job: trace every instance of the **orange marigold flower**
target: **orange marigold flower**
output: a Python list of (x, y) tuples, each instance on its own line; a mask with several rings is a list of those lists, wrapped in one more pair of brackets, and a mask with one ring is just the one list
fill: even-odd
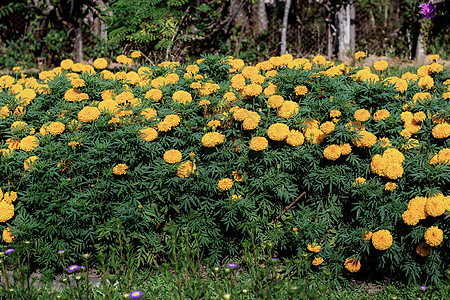
[(65, 125), (63, 123), (59, 122), (52, 122), (46, 127), (46, 131), (51, 134), (53, 135), (57, 135), (63, 133), (65, 129)]
[(358, 109), (354, 114), (354, 118), (359, 122), (364, 122), (370, 119), (370, 112), (365, 109)]
[(450, 124), (445, 122), (446, 123), (441, 123), (436, 125), (432, 130), (432, 134), (434, 138), (440, 138), (438, 139), (446, 138), (450, 136)]
[(87, 123), (90, 122), (92, 122), (98, 119), (100, 115), (100, 110), (96, 107), (90, 107), (88, 106), (79, 111), (78, 116), (77, 116), (79, 121)]
[(232, 180), (228, 178), (224, 178), (224, 179), (219, 180), (218, 185), (219, 188), (223, 191), (229, 190), (233, 185), (233, 181)]
[(113, 173), (116, 175), (123, 175), (127, 173), (126, 171), (128, 168), (129, 167), (125, 164), (117, 164), (113, 169)]
[(386, 109), (382, 109), (377, 111), (376, 111), (374, 115), (373, 116), (373, 120), (376, 121), (380, 121), (385, 120), (390, 116), (390, 112)]
[(312, 244), (307, 244), (307, 250), (312, 252), (316, 253), (320, 252), (321, 248), (322, 247), (318, 244), (314, 243)]
[(164, 153), (163, 158), (164, 159), (166, 163), (173, 164), (174, 164), (181, 161), (182, 157), (182, 153), (179, 150), (171, 149), (172, 150), (168, 150)]
[(334, 144), (328, 146), (323, 150), (323, 154), (326, 159), (335, 161), (336, 160), (340, 157), (342, 153), (341, 148), (339, 145)]
[(94, 60), (93, 64), (96, 69), (104, 69), (106, 68), (108, 63), (106, 59), (102, 58), (98, 58)]
[(286, 143), (292, 146), (298, 146), (303, 145), (304, 141), (304, 136), (300, 131), (293, 129), (292, 128), (289, 133), (285, 141), (286, 141)]
[(373, 66), (375, 70), (379, 71), (383, 71), (387, 69), (388, 65), (388, 64), (385, 60), (382, 60), (374, 62)]
[(286, 139), (290, 132), (289, 128), (286, 124), (280, 123), (276, 123), (271, 125), (270, 126), (268, 129), (267, 134), (270, 139), (277, 141), (282, 141)]
[(443, 240), (443, 231), (436, 226), (430, 226), (432, 227), (428, 228), (424, 235), (424, 236), (426, 243), (432, 247), (435, 247), (441, 244)]
[(39, 141), (37, 137), (33, 136), (28, 136), (26, 137), (25, 137), (21, 140), (19, 145), (20, 149), (29, 152), (27, 151), (31, 151), (35, 149), (39, 146)]
[(344, 264), (344, 267), (349, 271), (353, 273), (359, 271), (361, 266), (361, 264), (359, 260), (356, 260), (356, 257), (352, 257), (354, 258), (347, 258)]
[(421, 256), (424, 257), (425, 257), (431, 254), (432, 250), (432, 248), (425, 242), (420, 242), (416, 248), (416, 253)]
[(184, 162), (179, 165), (177, 171), (177, 176), (181, 178), (187, 178), (196, 171), (196, 166), (191, 160)]
[(294, 90), (296, 95), (300, 96), (305, 95), (308, 93), (308, 88), (306, 86), (300, 85), (301, 86), (296, 86)]
[(352, 151), (351, 145), (347, 143), (340, 145), (341, 150), (341, 154), (344, 155), (349, 155)]
[(420, 220), (419, 214), (418, 214), (416, 210), (412, 210), (408, 209), (402, 214), (402, 218), (405, 224), (412, 226), (416, 225)]
[(9, 227), (7, 227), (7, 228), (3, 230), (3, 239), (6, 243), (10, 243), (15, 239), (16, 235), (13, 236), (12, 233), (12, 229)]
[(24, 161), (24, 168), (25, 170), (29, 170), (30, 168), (35, 166), (36, 162), (39, 158), (36, 156), (32, 156), (28, 158)]
[(268, 103), (266, 104), (272, 108), (278, 108), (282, 106), (284, 102), (284, 98), (282, 96), (278, 95), (273, 95), (269, 97), (266, 103)]
[(191, 101), (192, 101), (192, 97), (190, 93), (185, 91), (179, 90), (180, 91), (176, 91), (172, 96), (172, 99), (176, 102), (180, 103), (185, 104)]
[(250, 142), (250, 149), (254, 151), (261, 151), (266, 149), (268, 145), (268, 140), (264, 137), (253, 137), (251, 141)]
[(202, 145), (205, 147), (215, 147), (218, 145), (222, 144), (224, 141), (225, 136), (223, 134), (216, 132), (209, 132), (211, 133), (206, 133), (202, 138)]
[(446, 204), (443, 196), (435, 196), (437, 197), (432, 197), (428, 198), (428, 199), (425, 206), (425, 210), (428, 215), (435, 217), (441, 216), (445, 212), (446, 208)]
[(341, 112), (338, 110), (334, 109), (330, 111), (330, 117), (333, 118), (339, 118), (341, 116)]
[(4, 201), (0, 201), (0, 223), (3, 222), (5, 222), (13, 218), (14, 214), (14, 205), (6, 202)]
[(335, 129), (335, 125), (334, 123), (330, 121), (327, 121), (320, 125), (320, 130), (324, 132), (324, 133), (328, 135), (329, 134)]
[(387, 182), (385, 185), (385, 190), (389, 191), (393, 191), (397, 186), (397, 184), (393, 182)]
[(155, 140), (158, 136), (158, 132), (153, 128), (151, 127), (147, 127), (139, 130), (140, 136), (143, 141), (151, 141)]
[(368, 147), (369, 148), (373, 146), (376, 143), (377, 137), (373, 134), (365, 130), (362, 130), (358, 132), (358, 136), (352, 141), (354, 145), (360, 148), (364, 147)]
[(282, 105), (278, 108), (278, 116), (280, 116), (282, 118), (291, 118), (298, 113), (299, 109), (298, 105), (296, 102), (290, 101), (284, 101)]
[(353, 186), (361, 186), (366, 184), (366, 179), (362, 177), (358, 177), (355, 179), (355, 183), (354, 181)]
[(392, 244), (393, 238), (391, 234), (388, 230), (380, 230), (375, 232), (374, 232), (372, 236), (372, 243), (377, 250), (385, 250), (389, 248)]
[(370, 240), (372, 238), (373, 234), (371, 231), (367, 232), (367, 231), (363, 233), (363, 240), (366, 241)]
[(312, 261), (312, 265), (317, 266), (323, 263), (324, 259), (321, 257), (317, 257)]
[(358, 60), (362, 59), (366, 57), (366, 54), (364, 52), (360, 51), (359, 51), (355, 53), (354, 56), (356, 60)]

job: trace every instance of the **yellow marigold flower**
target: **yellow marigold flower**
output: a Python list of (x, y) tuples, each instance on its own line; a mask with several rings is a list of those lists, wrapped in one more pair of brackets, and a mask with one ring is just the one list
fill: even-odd
[(326, 159), (335, 161), (336, 160), (341, 156), (341, 147), (338, 145), (333, 144), (328, 146), (323, 150), (323, 154)]
[(192, 101), (192, 97), (190, 93), (185, 91), (179, 90), (180, 91), (176, 91), (172, 96), (172, 99), (176, 102), (180, 103), (185, 104), (191, 101)]
[(322, 247), (318, 244), (314, 243), (312, 244), (307, 244), (307, 250), (312, 252), (316, 253), (320, 252), (321, 248)]
[(72, 142), (68, 142), (68, 146), (73, 147), (74, 149), (74, 147), (82, 145), (81, 143), (74, 141), (70, 141)]
[(433, 54), (435, 55), (430, 55), (428, 56), (428, 60), (433, 61), (437, 61), (439, 59), (439, 55)]
[(271, 83), (270, 83), (268, 87), (264, 89), (263, 94), (267, 97), (274, 95), (276, 91), (277, 87), (277, 86)]
[(13, 236), (12, 233), (12, 229), (9, 227), (7, 227), (7, 228), (3, 230), (3, 239), (6, 243), (10, 243), (15, 239), (16, 235)]
[[(15, 201), (17, 198), (17, 193), (13, 191), (8, 191), (10, 192), (5, 192), (3, 196), (3, 201), (6, 201), (7, 203), (11, 203)], [(0, 190), (0, 202), (1, 200), (1, 192)]]
[(299, 109), (298, 105), (296, 102), (290, 101), (284, 101), (282, 105), (278, 109), (278, 116), (280, 116), (282, 118), (287, 118), (285, 119), (291, 118), (298, 113)]
[(397, 184), (393, 182), (387, 182), (385, 185), (385, 190), (389, 191), (393, 191), (397, 186)]
[(250, 142), (250, 149), (254, 151), (261, 151), (266, 149), (268, 145), (268, 140), (264, 137), (253, 137), (251, 141)]
[[(21, 140), (19, 138), (15, 137), (11, 137), (11, 138), (6, 139), (5, 143), (8, 145), (8, 149), (12, 150), (16, 150), (20, 149), (20, 144)], [(33, 150), (32, 148), (30, 151)]]
[[(257, 85), (263, 84), (266, 78), (264, 75), (257, 74), (257, 75), (252, 76), (250, 79), (251, 83), (254, 84), (259, 84)], [(266, 74), (267, 76), (267, 73)]]
[(243, 76), (248, 79), (255, 75), (257, 75), (259, 73), (259, 69), (253, 66), (247, 66), (243, 68), (241, 73), (242, 73)]
[(6, 202), (4, 201), (0, 201), (0, 222), (5, 222), (13, 218), (14, 214), (14, 205)]
[(354, 181), (353, 186), (361, 186), (366, 184), (366, 179), (362, 177), (358, 177), (355, 179), (355, 183)]
[(433, 73), (439, 73), (443, 71), (443, 65), (440, 64), (435, 62), (430, 65), (429, 66), (430, 71)]
[(65, 125), (63, 123), (59, 122), (52, 122), (46, 127), (46, 131), (51, 134), (53, 135), (57, 135), (62, 133), (65, 129)]
[(359, 271), (361, 266), (361, 264), (359, 260), (356, 260), (356, 257), (352, 257), (354, 258), (347, 258), (344, 264), (344, 267), (349, 271), (353, 273)]
[(68, 70), (72, 69), (72, 68), (74, 64), (74, 62), (70, 59), (66, 59), (62, 61), (61, 60), (60, 67), (64, 70)]
[(425, 219), (427, 216), (427, 214), (425, 210), (425, 207), (428, 199), (425, 197), (416, 196), (408, 202), (407, 210), (409, 210), (414, 211), (419, 219), (420, 220)]
[(339, 110), (333, 109), (335, 110), (331, 110), (330, 113), (330, 117), (333, 118), (339, 118), (341, 116), (341, 112)]
[(388, 64), (385, 60), (382, 60), (374, 62), (373, 66), (375, 70), (379, 71), (383, 71), (387, 69), (388, 65)]
[(230, 64), (231, 69), (234, 69), (236, 71), (242, 69), (245, 65), (244, 61), (241, 59), (232, 59), (228, 61), (229, 66)]
[(251, 130), (255, 129), (258, 125), (261, 119), (261, 118), (258, 113), (251, 111), (250, 110), (244, 120), (243, 125), (243, 129), (246, 130)]
[[(151, 86), (156, 89), (163, 88), (166, 84), (166, 79), (163, 77), (158, 77), (154, 79), (151, 82)], [(117, 74), (116, 75), (117, 77)]]
[(24, 168), (25, 170), (29, 170), (30, 168), (35, 166), (36, 162), (36, 160), (39, 158), (36, 156), (32, 156), (28, 158), (24, 161)]
[[(442, 94), (442, 98), (445, 99), (450, 99), (450, 92), (446, 92)], [(0, 111), (0, 115), (1, 117), (1, 113)]]
[(432, 227), (428, 228), (424, 235), (424, 236), (426, 243), (432, 247), (436, 247), (436, 246), (440, 245), (443, 240), (443, 231), (436, 226), (430, 226)]
[(128, 168), (129, 167), (125, 164), (117, 164), (113, 169), (113, 173), (116, 175), (123, 175), (127, 173), (126, 171)]
[(364, 122), (370, 119), (370, 112), (365, 109), (358, 109), (354, 114), (354, 118), (359, 122)]
[(152, 141), (156, 139), (158, 137), (158, 133), (154, 128), (150, 127), (145, 127), (147, 128), (140, 129), (139, 132), (140, 136), (143, 141)]
[(373, 116), (373, 120), (376, 121), (382, 121), (387, 119), (391, 115), (387, 109), (379, 109), (381, 110), (377, 110)]
[(0, 118), (7, 117), (9, 116), (10, 112), (9, 108), (6, 106), (2, 106), (0, 109)]
[(367, 231), (363, 233), (363, 239), (364, 241), (368, 241), (372, 238), (373, 234), (371, 231), (367, 232)]
[(209, 100), (202, 100), (198, 102), (199, 106), (207, 106), (211, 104)]
[(445, 122), (446, 123), (437, 124), (432, 130), (432, 134), (434, 138), (443, 139), (441, 138), (446, 138), (450, 136), (450, 124)]
[(420, 220), (420, 217), (416, 210), (412, 210), (408, 209), (402, 214), (402, 218), (405, 224), (412, 226), (416, 225)]
[(366, 147), (370, 148), (371, 147), (376, 143), (377, 137), (373, 134), (367, 131), (363, 130), (362, 130), (358, 132), (358, 136), (352, 141), (354, 145), (360, 148)]
[(166, 73), (165, 80), (166, 84), (174, 84), (178, 82), (179, 80), (179, 76), (175, 73), (168, 73), (167, 75)]
[(391, 163), (386, 166), (384, 170), (384, 175), (388, 178), (394, 180), (399, 178), (402, 177), (403, 173), (403, 167), (399, 164), (395, 163)]
[(450, 149), (448, 148), (444, 148), (439, 151), (437, 155), (437, 162), (439, 163), (443, 163), (450, 164)]
[(312, 261), (312, 265), (317, 266), (323, 263), (324, 259), (321, 257), (317, 257)]
[(90, 122), (92, 122), (98, 119), (100, 115), (100, 110), (96, 107), (91, 107), (87, 106), (80, 110), (77, 117), (79, 121), (87, 123)]
[(215, 147), (218, 145), (222, 144), (224, 141), (225, 136), (223, 134), (216, 132), (209, 132), (211, 133), (206, 133), (202, 138), (202, 145), (205, 147)]
[(425, 257), (431, 254), (432, 250), (432, 248), (425, 242), (420, 242), (416, 248), (416, 253), (421, 256), (424, 257)]
[(31, 151), (35, 149), (39, 146), (39, 141), (37, 137), (33, 136), (28, 136), (26, 137), (25, 137), (21, 140), (19, 145), (20, 149), (29, 152), (27, 151)]
[(442, 216), (440, 215), (444, 214), (446, 208), (446, 204), (443, 196), (439, 196), (435, 197), (429, 197), (425, 206), (425, 210), (428, 215), (435, 217)]
[(269, 97), (266, 103), (268, 103), (266, 104), (272, 108), (278, 108), (282, 106), (284, 102), (284, 98), (282, 96), (278, 95), (273, 95)]
[(25, 122), (21, 121), (16, 121), (12, 123), (10, 127), (12, 133), (16, 133), (21, 131), (27, 127), (29, 125)]
[(128, 91), (124, 91), (117, 95), (115, 99), (116, 100), (118, 104), (123, 104), (132, 102), (134, 98), (134, 94), (132, 92)]
[(298, 146), (303, 145), (304, 141), (304, 136), (301, 132), (294, 129), (291, 129), (289, 133), (285, 141), (286, 141), (286, 143), (292, 146)]
[(157, 111), (155, 109), (151, 108), (148, 108), (144, 109), (141, 113), (141, 115), (147, 120), (149, 120), (157, 116)]
[(117, 102), (111, 99), (112, 100), (104, 100), (98, 103), (98, 109), (103, 112), (104, 111), (108, 113), (113, 114), (117, 112), (120, 108)]
[(228, 178), (224, 178), (224, 179), (219, 180), (218, 185), (219, 188), (223, 191), (229, 190), (233, 185), (233, 181), (232, 180)]
[(129, 84), (134, 85), (140, 82), (141, 80), (140, 76), (136, 72), (132, 71), (127, 73), (125, 79), (126, 79), (126, 83)]
[(270, 126), (268, 129), (267, 134), (269, 138), (275, 141), (282, 141), (286, 139), (290, 132), (289, 128), (286, 124), (280, 123), (276, 123), (271, 125)]
[(102, 58), (98, 58), (94, 60), (93, 64), (96, 69), (104, 69), (106, 68), (108, 63), (106, 59)]
[(181, 178), (187, 178), (196, 171), (196, 164), (191, 161), (187, 161), (182, 163), (178, 166), (177, 172), (177, 176)]
[(199, 67), (196, 65), (188, 65), (186, 68), (186, 72), (188, 72), (194, 74), (199, 72)]
[(251, 84), (244, 87), (242, 93), (244, 96), (253, 97), (255, 97), (261, 94), (263, 90), (262, 89), (261, 85), (257, 84)]
[(158, 102), (162, 99), (163, 95), (161, 91), (162, 90), (156, 89), (152, 89), (148, 91), (147, 91), (145, 95), (146, 100), (147, 99), (151, 99), (156, 102)]
[(127, 65), (131, 64), (132, 60), (126, 56), (124, 55), (120, 55), (116, 57), (116, 62)]
[(320, 125), (320, 130), (324, 132), (324, 133), (328, 135), (329, 134), (335, 129), (335, 125), (334, 123), (330, 121), (327, 121)]
[(244, 121), (246, 118), (249, 112), (247, 109), (237, 107), (233, 112), (233, 118), (238, 121)]
[(425, 120), (426, 118), (426, 114), (422, 111), (421, 111), (414, 113), (414, 114), (413, 118), (415, 122), (421, 122)]
[(240, 74), (235, 74), (230, 80), (232, 88), (236, 90), (240, 90), (244, 89), (245, 85), (245, 78), (244, 76)]
[(392, 244), (393, 238), (391, 234), (388, 230), (379, 230), (375, 232), (374, 232), (372, 236), (372, 243), (374, 247), (378, 250), (385, 250), (389, 248)]
[(29, 105), (33, 99), (37, 96), (36, 92), (32, 89), (26, 88), (18, 93), (15, 97), (15, 99), (20, 100), (20, 105)]
[(179, 116), (175, 114), (169, 114), (164, 118), (164, 122), (167, 122), (171, 127), (175, 127), (178, 126), (181, 120)]
[(366, 57), (366, 54), (364, 52), (360, 51), (359, 51), (355, 53), (354, 56), (356, 60), (358, 60), (362, 59)]
[[(237, 182), (242, 182), (243, 180), (243, 178), (244, 176), (240, 174), (240, 173), (237, 169), (236, 171), (232, 171), (232, 175), (234, 180)], [(246, 175), (246, 173), (243, 174)]]
[(341, 155), (348, 155), (352, 152), (352, 148), (350, 144), (346, 143), (345, 144), (339, 145), (341, 149)]
[(421, 87), (423, 88), (430, 89), (434, 86), (434, 81), (432, 77), (430, 76), (425, 76), (420, 78), (417, 84)]
[(384, 151), (383, 156), (385, 158), (391, 163), (395, 163), (400, 164), (404, 161), (405, 157), (404, 156), (398, 149), (394, 148), (389, 148)]
[(166, 151), (163, 156), (163, 160), (164, 159), (166, 163), (173, 164), (174, 164), (181, 161), (182, 157), (182, 153), (178, 150), (173, 149)]
[(318, 65), (324, 66), (326, 63), (327, 62), (325, 57), (321, 55), (318, 55), (314, 57), (312, 61), (313, 64)]
[(166, 121), (164, 120), (162, 121), (157, 124), (157, 128), (159, 132), (166, 132), (171, 130), (172, 128), (172, 126)]
[(132, 57), (130, 58), (139, 58), (141, 56), (141, 52), (139, 51), (133, 51), (130, 56)]
[(295, 94), (299, 96), (306, 95), (308, 92), (308, 88), (306, 86), (300, 85), (301, 86), (296, 86), (295, 89)]
[(307, 129), (304, 135), (306, 140), (311, 143), (314, 144), (319, 144), (324, 140), (325, 136), (326, 136), (324, 132), (317, 128), (313, 127)]

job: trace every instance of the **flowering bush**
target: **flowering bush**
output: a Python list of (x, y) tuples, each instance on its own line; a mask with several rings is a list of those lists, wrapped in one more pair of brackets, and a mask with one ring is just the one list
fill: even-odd
[(105, 69), (108, 61), (94, 60), (94, 67), (65, 61), (58, 68), (40, 73), (38, 78), (0, 76), (0, 132), (1, 136), (0, 175), (0, 220), (6, 242), (33, 241), (39, 255), (37, 262), (43, 266), (57, 262), (57, 249), (73, 249), (77, 252), (108, 251), (124, 241), (132, 245), (142, 263), (150, 263), (167, 250), (173, 236), (167, 228), (183, 228), (193, 234), (206, 255), (215, 260), (239, 254), (244, 242), (254, 234), (257, 243), (265, 247), (269, 242), (286, 255), (313, 253), (312, 269), (331, 268), (333, 274), (356, 272), (373, 267), (394, 274), (405, 274), (411, 281), (423, 276), (437, 283), (449, 262), (449, 250), (450, 169), (449, 80), (444, 81), (444, 69), (426, 64), (413, 74), (385, 78), (384, 73), (389, 66), (384, 62), (362, 67), (335, 65), (320, 55), (311, 61), (283, 55), (250, 67), (237, 58), (207, 55), (190, 66), (168, 61), (156, 66), (142, 66), (132, 72), (127, 69), (133, 59), (124, 55), (116, 59), (125, 69), (114, 73)]

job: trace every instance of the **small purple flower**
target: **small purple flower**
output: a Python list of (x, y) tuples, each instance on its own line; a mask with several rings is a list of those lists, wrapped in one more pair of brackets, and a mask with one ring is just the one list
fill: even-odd
[(423, 291), (425, 291), (427, 288), (427, 286), (420, 286), (419, 289)]
[(73, 271), (79, 270), (80, 267), (77, 265), (71, 265), (70, 267), (69, 265), (68, 272), (70, 273), (75, 272)]
[(274, 257), (273, 259), (272, 257), (272, 261), (277, 261), (278, 259)]
[(134, 291), (129, 294), (130, 299), (137, 299), (139, 298), (144, 294), (140, 291)]
[(60, 250), (59, 249), (58, 254), (64, 254), (65, 251), (64, 250)]
[(89, 258), (90, 254), (86, 253), (87, 254), (83, 254), (84, 259), (85, 258)]
[(432, 18), (436, 16), (436, 11), (434, 6), (430, 1), (429, 3), (425, 3), (425, 2), (418, 6), (422, 9), (421, 10), (420, 14), (422, 14), (423, 18), (427, 19)]
[(80, 266), (81, 269), (85, 269), (86, 267), (83, 265)]
[(228, 267), (233, 269), (237, 267), (237, 264), (232, 263), (228, 263), (230, 264), (227, 264)]
[(15, 251), (15, 250), (11, 248), (4, 251), (6, 252), (3, 253), (7, 254), (11, 253)]

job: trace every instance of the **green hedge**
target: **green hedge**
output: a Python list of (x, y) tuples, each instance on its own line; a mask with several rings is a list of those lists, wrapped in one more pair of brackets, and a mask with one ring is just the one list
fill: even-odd
[(257, 245), (274, 250), (282, 258), (313, 252), (311, 270), (329, 268), (336, 278), (351, 272), (383, 272), (415, 280), (422, 277), (438, 283), (449, 263), (449, 208), (450, 204), (449, 89), (442, 66), (434, 62), (422, 67), (414, 74), (385, 78), (387, 63), (379, 61), (371, 67), (349, 65), (335, 65), (319, 55), (311, 61), (286, 55), (272, 58), (253, 67), (231, 57), (207, 55), (190, 66), (167, 61), (157, 66), (143, 66), (130, 72), (130, 57), (119, 56), (117, 61), (125, 63), (121, 72), (102, 71), (107, 62), (99, 58), (91, 67), (63, 60), (61, 67), (41, 72), (38, 80), (18, 75), (0, 77), (0, 132), (1, 136), (0, 185), (2, 192), (0, 219), (5, 241), (16, 243), (31, 241), (37, 253), (36, 262), (41, 268), (57, 265), (59, 250), (65, 250), (70, 259), (78, 253), (108, 252), (128, 244), (138, 255), (140, 265), (158, 262), (168, 250), (176, 229), (190, 232), (208, 258), (217, 261), (231, 257), (239, 258), (243, 245), (253, 237)]

